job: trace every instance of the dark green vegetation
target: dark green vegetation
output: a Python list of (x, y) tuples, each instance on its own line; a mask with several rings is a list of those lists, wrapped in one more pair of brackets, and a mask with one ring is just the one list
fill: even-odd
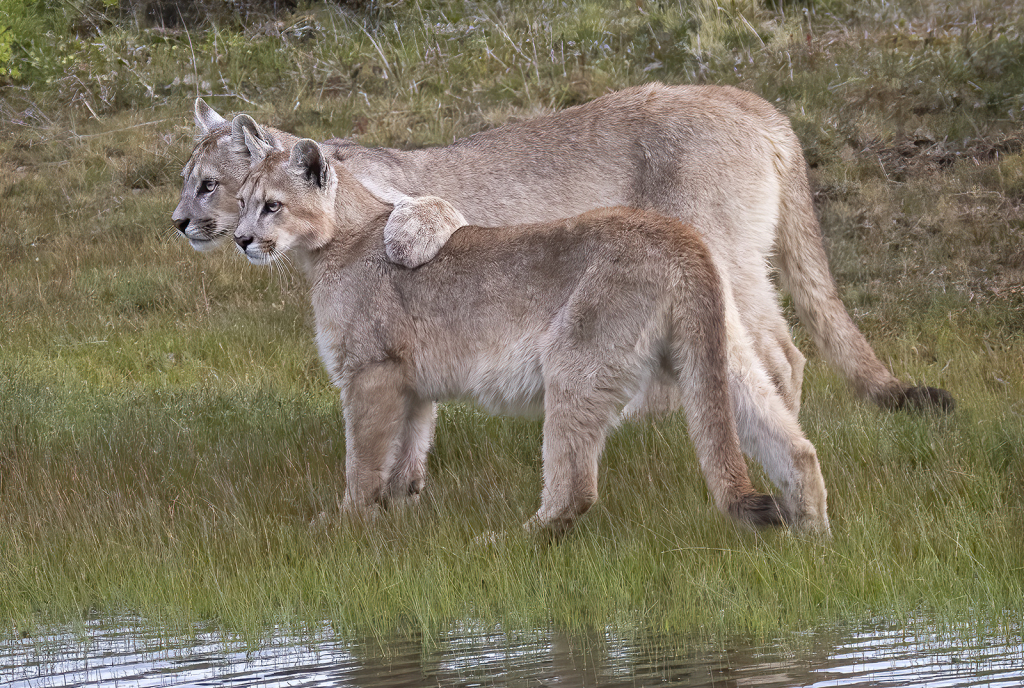
[[(379, 3), (365, 8), (305, 7), (291, 14), (229, 13), (212, 23), (146, 29), (108, 3), (4, 0), (0, 19), (0, 356), (0, 624), (9, 628), (128, 612), (174, 626), (201, 620), (257, 636), (266, 625), (333, 622), (340, 630), (380, 635), (411, 629), (430, 632), (467, 616), (511, 629), (553, 625), (569, 629), (636, 625), (688, 635), (769, 634), (873, 615), (1009, 627), (1024, 614), (1024, 290), (1024, 6), (1002, 2), (820, 2), (807, 5), (734, 3)], [(834, 540), (813, 543), (782, 533), (740, 533), (713, 510), (680, 421), (625, 426), (610, 441), (602, 466), (601, 503), (564, 543), (542, 547), (517, 533), (539, 500), (539, 423), (486, 418), (456, 406), (442, 410), (425, 503), (414, 513), (388, 513), (368, 530), (339, 522), (344, 446), (339, 406), (316, 357), (303, 279), (290, 268), (254, 269), (230, 251), (196, 255), (169, 225), (192, 135), (191, 101), (199, 93), (224, 114), (241, 111), (304, 136), (352, 135), (368, 145), (435, 145), (501, 122), (559, 108), (650, 79), (739, 85), (760, 94), (788, 113), (804, 144), (834, 271), (847, 305), (880, 354), (901, 376), (952, 390), (960, 405), (951, 417), (886, 414), (857, 403), (835, 374), (821, 365), (799, 324), (792, 331), (808, 357), (802, 423), (818, 450), (829, 493)], [(472, 542), (488, 529), (508, 534), (493, 547)]]

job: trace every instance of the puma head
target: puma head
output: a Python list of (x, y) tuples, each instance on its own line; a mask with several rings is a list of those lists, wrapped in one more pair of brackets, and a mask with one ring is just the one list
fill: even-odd
[(238, 193), (238, 226), (234, 233), (235, 243), (252, 264), (265, 265), (278, 259), (294, 247), (312, 251), (322, 247), (330, 240), (329, 223), (324, 220), (332, 214), (337, 188), (337, 177), (320, 146), (309, 138), (297, 142), (290, 152), (280, 151), (247, 130), (243, 133), (253, 161), (252, 170)]

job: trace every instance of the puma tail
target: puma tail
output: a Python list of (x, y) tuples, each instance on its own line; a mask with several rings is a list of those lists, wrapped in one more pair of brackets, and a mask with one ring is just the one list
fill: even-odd
[(776, 255), (784, 289), (791, 294), (797, 313), (825, 360), (840, 372), (859, 396), (887, 410), (937, 410), (947, 412), (955, 409), (955, 400), (946, 390), (924, 386), (911, 386), (896, 378), (879, 360), (864, 336), (852, 320), (841, 299), (830, 271), (818, 221), (814, 210), (803, 157), (785, 153), (800, 150), (798, 141), (791, 145), (777, 145), (777, 168), (780, 175), (782, 192), (779, 223), (777, 228)]

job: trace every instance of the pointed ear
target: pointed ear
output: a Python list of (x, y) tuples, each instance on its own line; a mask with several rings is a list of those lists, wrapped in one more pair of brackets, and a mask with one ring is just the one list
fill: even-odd
[(252, 134), (247, 128), (244, 132), (244, 138), (245, 146), (250, 156), (250, 164), (254, 166), (266, 158), (269, 153), (273, 151), (273, 147), (267, 145), (265, 141)]
[(205, 135), (214, 129), (228, 122), (215, 111), (201, 98), (197, 98), (194, 107), (194, 116), (197, 132), (201, 135)]
[[(232, 121), (232, 147), (235, 152), (242, 155), (253, 155), (253, 146), (247, 142), (251, 140), (255, 146), (267, 149), (280, 149), (276, 138), (267, 130), (255, 122), (249, 115), (242, 114), (236, 116)], [(266, 155), (265, 151), (260, 159)]]
[(295, 173), (298, 174), (308, 182), (323, 189), (327, 186), (330, 180), (331, 170), (326, 158), (318, 144), (312, 139), (300, 139), (293, 148), (290, 157), (290, 165)]

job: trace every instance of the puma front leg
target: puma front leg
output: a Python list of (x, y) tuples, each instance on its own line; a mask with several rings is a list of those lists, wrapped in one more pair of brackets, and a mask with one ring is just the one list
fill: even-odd
[(442, 198), (430, 196), (404, 198), (395, 203), (384, 230), (385, 251), (390, 261), (409, 268), (415, 268), (433, 259), (458, 228), (467, 224), (466, 220), (456, 208)]
[[(409, 432), (410, 418), (409, 409), (414, 406), (406, 391), (404, 374), (400, 364), (388, 360), (365, 365), (349, 374), (343, 386), (342, 401), (344, 409), (346, 440), (346, 485), (342, 508), (347, 513), (360, 516), (370, 516), (387, 499), (389, 482), (396, 467), (404, 463), (402, 459), (417, 453), (424, 442), (413, 439), (423, 435), (422, 414), (413, 414), (421, 423), (418, 431)], [(433, 417), (431, 412), (430, 430), (432, 435)]]

